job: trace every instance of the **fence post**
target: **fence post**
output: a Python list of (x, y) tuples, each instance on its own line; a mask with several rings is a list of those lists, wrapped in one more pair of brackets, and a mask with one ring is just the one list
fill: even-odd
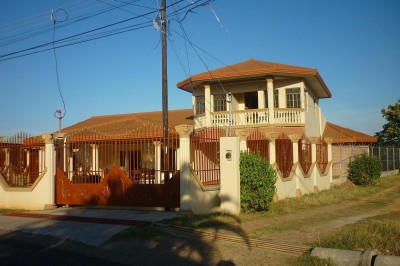
[(236, 130), (235, 133), (238, 138), (239, 136), (240, 144), (240, 151), (243, 152), (247, 151), (247, 139), (249, 135), (249, 131), (245, 129), (240, 129), (242, 130)]
[(180, 139), (180, 146), (179, 150), (180, 154), (179, 158), (180, 158), (179, 164), (180, 166), (180, 211), (191, 211), (191, 201), (189, 193), (190, 193), (189, 189), (190, 167), (190, 136), (193, 130), (193, 126), (189, 125), (176, 125), (175, 128), (179, 135)]
[[(308, 137), (308, 138), (311, 143), (311, 162), (314, 167), (312, 170), (312, 171), (316, 171), (314, 170), (317, 166), (316, 165), (317, 156), (316, 155), (317, 150), (316, 147), (317, 142), (318, 144), (319, 138), (317, 137)], [(313, 187), (314, 192), (318, 192), (319, 191), (317, 183), (317, 180), (315, 172), (314, 173), (313, 175), (312, 173), (313, 183), (314, 189)]]
[(240, 179), (239, 160), (240, 156), (239, 139), (238, 137), (221, 137), (220, 140), (220, 151), (221, 187), (220, 193), (221, 207), (221, 212), (225, 214), (235, 215), (239, 214), (241, 209), (240, 194)]
[(56, 189), (55, 176), (56, 169), (55, 162), (55, 158), (56, 152), (55, 154), (54, 139), (55, 135), (53, 134), (43, 134), (42, 137), (45, 143), (45, 165), (47, 168), (47, 175), (49, 175), (49, 186), (47, 198), (46, 202), (48, 203), (43, 207), (46, 209), (52, 209), (56, 207), (55, 200), (55, 193)]
[(327, 144), (327, 162), (330, 169), (329, 170), (329, 174), (330, 184), (331, 188), (333, 186), (332, 171), (332, 145), (333, 139), (331, 138), (325, 138), (324, 140)]
[[(155, 167), (156, 183), (157, 184), (161, 184), (161, 144), (163, 144), (159, 141), (153, 141), (153, 144), (155, 148), (155, 164), (154, 162)], [(166, 179), (167, 178), (169, 178), (164, 175), (164, 183)]]
[(276, 163), (276, 157), (275, 142), (278, 134), (275, 132), (269, 132), (271, 133), (267, 133), (266, 136), (269, 141), (269, 154), (270, 164), (272, 165)]
[[(289, 135), (289, 139), (292, 141), (293, 149), (292, 147), (293, 153), (293, 165), (295, 165), (297, 164), (299, 160), (298, 147), (299, 135), (295, 134), (291, 134), (293, 135)], [(295, 178), (296, 184), (296, 197), (301, 197), (302, 195), (300, 188), (300, 183), (299, 178), (296, 174)]]
[(389, 166), (389, 149), (390, 148), (386, 147), (386, 170), (389, 171), (390, 171)]

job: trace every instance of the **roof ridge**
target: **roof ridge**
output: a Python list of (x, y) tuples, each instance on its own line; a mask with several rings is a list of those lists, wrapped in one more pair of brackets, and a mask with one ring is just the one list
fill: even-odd
[[(103, 115), (99, 115), (93, 116), (92, 117), (85, 120), (84, 121), (88, 120), (92, 118), (96, 118), (100, 117), (103, 118), (107, 117), (124, 116), (134, 116), (142, 114), (158, 113), (163, 111), (161, 110), (155, 110), (153, 111), (147, 111), (135, 113), (116, 114)], [(184, 109), (180, 109), (168, 110), (168, 114), (170, 112), (184, 111), (187, 110), (191, 110), (190, 108), (186, 108)]]
[[(355, 133), (362, 134), (362, 135), (371, 137), (371, 136), (365, 133), (349, 128), (341, 126), (328, 122), (326, 123), (328, 123), (335, 127), (342, 128)], [(350, 135), (343, 133), (344, 134), (348, 136)]]

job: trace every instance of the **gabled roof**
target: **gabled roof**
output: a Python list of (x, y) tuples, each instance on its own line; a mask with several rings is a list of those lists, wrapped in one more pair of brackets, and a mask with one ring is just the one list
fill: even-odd
[(324, 138), (328, 137), (333, 139), (333, 143), (335, 144), (342, 143), (375, 143), (379, 140), (375, 137), (373, 137), (363, 133), (347, 128), (342, 127), (328, 122), (327, 121), (323, 135), (323, 139)]
[[(136, 130), (145, 125), (150, 125), (156, 127), (162, 128), (162, 111), (155, 111), (153, 112), (143, 112), (139, 113), (123, 114), (99, 116), (93, 116), (93, 117), (73, 125), (62, 129), (62, 133), (70, 133), (79, 131), (84, 129), (88, 129), (110, 134), (123, 134), (133, 130)], [(184, 109), (182, 110), (170, 110), (168, 118), (169, 128), (173, 128), (177, 125), (184, 124), (192, 124), (192, 109)]]
[(271, 76), (288, 77), (297, 77), (304, 78), (313, 89), (318, 98), (328, 98), (332, 96), (328, 88), (316, 69), (269, 62), (252, 59), (250, 60), (227, 66), (192, 76), (178, 83), (176, 87), (190, 92), (194, 89), (206, 84), (211, 84), (238, 81), (266, 78)]

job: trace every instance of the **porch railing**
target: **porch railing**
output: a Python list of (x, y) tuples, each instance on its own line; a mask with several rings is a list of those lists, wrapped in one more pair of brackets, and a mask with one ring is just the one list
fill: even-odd
[[(296, 125), (305, 123), (305, 115), (303, 109), (285, 109), (282, 108), (278, 109), (274, 109), (274, 121), (270, 121), (268, 109), (258, 109), (248, 110), (232, 111), (232, 126), (245, 126), (264, 125), (268, 124), (287, 125)], [(225, 127), (229, 125), (229, 111), (225, 111), (221, 112), (210, 112), (210, 120), (208, 123), (205, 115), (197, 116), (194, 120), (195, 126), (196, 128), (213, 127)]]

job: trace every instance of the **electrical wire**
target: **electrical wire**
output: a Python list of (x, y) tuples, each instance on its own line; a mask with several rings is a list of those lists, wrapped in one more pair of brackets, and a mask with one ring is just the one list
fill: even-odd
[[(53, 27), (53, 50), (55, 61), (55, 66), (57, 82), (58, 90), (60, 96), (62, 101), (64, 112), (61, 116), (61, 113), (59, 119), (63, 119), (65, 117), (67, 110), (66, 111), (66, 106), (63, 95), (61, 90), (59, 74), (58, 67), (58, 62), (55, 45), (55, 41), (56, 25), (57, 21), (62, 22), (66, 21), (68, 18), (68, 13), (64, 9), (60, 8), (53, 13), (52, 11)], [(58, 11), (58, 13), (63, 12), (66, 16), (64, 19), (58, 20), (57, 13)]]
[[(130, 21), (158, 12), (159, 11), (152, 11), (140, 15), (123, 20), (90, 30), (76, 34), (58, 40), (54, 43), (59, 43), (66, 40), (70, 40), (74, 38), (79, 36), (83, 36), (93, 32), (98, 31), (114, 26)], [(31, 52), (30, 51), (41, 49), (53, 44), (49, 42), (20, 50), (0, 55), (0, 62), (3, 61), (20, 57), (19, 54), (26, 53), (21, 56), (28, 55), (47, 50), (47, 49)], [(189, 6), (191, 10), (202, 5), (198, 4), (191, 8), (191, 4), (179, 9), (174, 13), (184, 12)], [(185, 0), (179, 0), (179, 1), (169, 5), (168, 8), (177, 4)], [(194, 3), (199, 3), (203, 4), (211, 1), (205, 1), (199, 0)], [(81, 42), (90, 41), (90, 39), (85, 40)], [(72, 44), (67, 45), (59, 46), (60, 47), (68, 46)], [(98, 39), (99, 38), (94, 38), (91, 40)], [(111, 34), (110, 36), (115, 34)]]
[[(105, 14), (109, 12), (117, 9), (134, 2), (138, 2), (140, 0), (134, 0), (129, 2), (122, 5), (109, 7), (102, 9), (98, 11), (96, 10), (90, 13), (85, 14), (78, 16), (67, 23), (65, 23), (58, 28), (61, 28), (66, 27), (76, 23), (84, 21), (92, 18), (97, 16)], [(50, 31), (52, 29), (47, 26), (45, 26), (40, 28), (35, 31), (25, 31), (18, 36), (12, 37), (14, 36), (0, 38), (0, 40), (4, 40), (3, 44), (0, 46), (4, 46), (8, 45), (24, 40), (41, 35)], [(103, 3), (99, 3), (93, 7), (97, 8), (96, 7), (96, 6), (100, 6), (101, 7), (105, 5)], [(92, 9), (92, 7), (87, 7), (89, 8), (84, 8), (87, 9)], [(23, 30), (27, 30), (24, 27)], [(92, 1), (96, 2), (96, 0)]]

